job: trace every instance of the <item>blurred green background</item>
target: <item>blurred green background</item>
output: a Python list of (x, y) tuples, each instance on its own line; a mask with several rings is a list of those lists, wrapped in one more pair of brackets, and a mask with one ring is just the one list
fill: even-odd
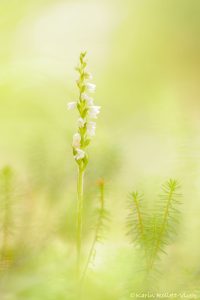
[(128, 192), (136, 188), (143, 191), (151, 203), (156, 199), (161, 184), (170, 177), (178, 178), (182, 185), (183, 201), (181, 226), (178, 241), (168, 249), (169, 254), (162, 259), (162, 274), (159, 278), (159, 289), (169, 291), (198, 291), (200, 287), (200, 244), (199, 240), (200, 224), (199, 218), (200, 208), (200, 33), (200, 1), (196, 0), (106, 0), (75, 0), (71, 1), (49, 0), (0, 0), (0, 167), (11, 166), (13, 170), (10, 210), (11, 228), (9, 232), (7, 261), (1, 262), (0, 283), (0, 300), (55, 300), (73, 300), (73, 267), (75, 256), (74, 235), (75, 231), (76, 187), (76, 168), (71, 151), (72, 136), (76, 129), (76, 114), (67, 111), (67, 103), (77, 98), (75, 67), (81, 50), (87, 50), (89, 68), (97, 85), (95, 102), (102, 106), (102, 111), (97, 123), (97, 133), (90, 147), (90, 160), (86, 175), (85, 198), (85, 243), (89, 243), (93, 209), (96, 205), (98, 197), (97, 179), (103, 177), (106, 183), (106, 205), (112, 217), (105, 242), (98, 247), (95, 261), (89, 273), (84, 300), (130, 299), (124, 292), (134, 270), (134, 250), (125, 234), (126, 206)]

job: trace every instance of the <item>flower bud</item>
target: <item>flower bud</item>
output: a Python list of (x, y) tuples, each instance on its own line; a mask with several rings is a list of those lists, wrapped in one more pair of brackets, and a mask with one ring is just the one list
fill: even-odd
[(86, 82), (86, 87), (88, 90), (88, 91), (93, 93), (93, 91), (94, 93), (96, 89), (96, 85), (88, 82), (87, 84)]
[(73, 140), (72, 145), (74, 148), (79, 148), (80, 147), (81, 137), (79, 133), (75, 133), (73, 136)]
[(76, 152), (77, 152), (75, 156), (73, 157), (77, 160), (79, 160), (84, 158), (85, 156), (85, 151), (81, 150), (83, 149), (78, 149), (77, 147)]
[(75, 109), (76, 105), (76, 104), (75, 100), (74, 102), (69, 102), (67, 106), (68, 106), (68, 110), (72, 110)]

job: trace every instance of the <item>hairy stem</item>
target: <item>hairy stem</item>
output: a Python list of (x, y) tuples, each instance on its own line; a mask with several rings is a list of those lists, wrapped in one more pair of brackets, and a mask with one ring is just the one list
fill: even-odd
[(144, 230), (143, 222), (141, 214), (139, 205), (137, 197), (133, 197), (133, 198), (136, 208), (138, 218), (138, 222), (140, 230), (141, 237), (143, 238)]
[(164, 213), (162, 225), (158, 235), (154, 250), (152, 254), (152, 255), (149, 266), (149, 270), (152, 269), (155, 261), (156, 255), (159, 249), (160, 245), (162, 241), (162, 238), (163, 234), (165, 231), (166, 226), (169, 213), (169, 209), (171, 202), (173, 198), (173, 192), (175, 192), (171, 189), (169, 193), (167, 202), (166, 207)]

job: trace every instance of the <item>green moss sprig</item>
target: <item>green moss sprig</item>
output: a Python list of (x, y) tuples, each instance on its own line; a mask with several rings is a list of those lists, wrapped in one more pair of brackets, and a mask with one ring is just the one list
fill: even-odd
[(179, 221), (179, 217), (180, 213), (179, 206), (181, 203), (180, 199), (181, 195), (179, 191), (180, 186), (177, 180), (171, 179), (162, 186), (162, 191), (155, 206), (151, 212), (147, 212), (144, 207), (143, 201), (143, 197), (137, 192), (133, 192), (130, 196), (129, 208), (129, 213), (127, 222), (128, 234), (132, 242), (139, 247), (140, 252), (142, 251), (144, 255), (146, 264), (145, 269), (148, 274), (157, 267), (157, 263), (162, 253), (166, 253), (166, 247), (171, 244), (175, 237), (177, 232), (177, 225)]

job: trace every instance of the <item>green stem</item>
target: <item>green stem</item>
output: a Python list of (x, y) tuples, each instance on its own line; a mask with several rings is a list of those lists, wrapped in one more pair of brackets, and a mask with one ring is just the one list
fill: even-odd
[(81, 253), (82, 235), (82, 227), (83, 209), (83, 191), (84, 181), (83, 183), (84, 176), (84, 172), (81, 166), (79, 164), (78, 170), (77, 189), (77, 235), (76, 239), (77, 257), (77, 277), (80, 278), (80, 274), (81, 258)]
[(154, 250), (152, 254), (152, 256), (150, 260), (149, 269), (151, 270), (153, 267), (157, 253), (159, 249), (160, 245), (161, 244), (163, 235), (165, 231), (166, 226), (169, 213), (169, 210), (171, 202), (173, 198), (173, 192), (171, 189), (170, 191), (167, 202), (166, 207), (164, 213), (163, 222), (160, 230), (159, 233), (155, 246)]
[(85, 278), (89, 265), (90, 262), (95, 249), (96, 244), (98, 239), (98, 235), (101, 227), (102, 217), (102, 216), (104, 209), (104, 184), (100, 184), (100, 210), (99, 214), (95, 231), (94, 237), (89, 253), (84, 270), (83, 271), (81, 279), (81, 282), (83, 282)]

